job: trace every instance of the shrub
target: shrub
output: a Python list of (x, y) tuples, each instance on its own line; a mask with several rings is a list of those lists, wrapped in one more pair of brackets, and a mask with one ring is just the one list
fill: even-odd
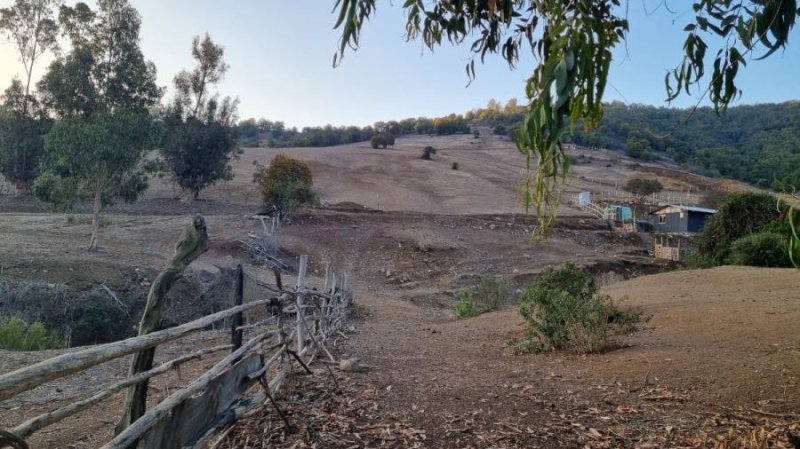
[(457, 162), (453, 162), (451, 166), (451, 169), (454, 170), (459, 170), (459, 163)]
[(264, 205), (277, 211), (281, 218), (285, 218), (301, 206), (305, 204), (314, 204), (317, 200), (317, 196), (312, 187), (313, 183), (311, 171), (307, 164), (282, 154), (277, 154), (268, 168), (257, 163), (253, 179), (259, 186), (260, 194)]
[(773, 232), (761, 232), (743, 237), (734, 241), (731, 245), (729, 259), (732, 264), (766, 267), (791, 267), (792, 264), (787, 251), (788, 245), (787, 239), (781, 235)]
[(488, 312), (500, 309), (502, 307), (511, 303), (515, 298), (515, 290), (512, 284), (499, 278), (491, 277), (483, 278), (471, 289), (458, 291), (457, 299), (453, 307), (454, 313), (460, 318), (475, 316)]
[(697, 237), (697, 253), (709, 257), (715, 265), (730, 263), (731, 245), (735, 241), (751, 234), (767, 231), (788, 235), (789, 230), (782, 224), (781, 217), (782, 211), (778, 209), (776, 199), (768, 194), (749, 192), (728, 194), (722, 202), (716, 214), (708, 219), (701, 234)]
[(423, 150), (421, 157), (421, 159), (426, 160), (431, 160), (434, 153), (435, 155), (437, 151), (434, 147), (430, 146), (426, 146)]
[(501, 125), (498, 125), (493, 128), (493, 134), (498, 135), (507, 135), (508, 132), (505, 126)]
[(41, 322), (46, 328), (64, 333), (68, 324), (69, 302), (67, 285), (58, 283), (54, 284), (39, 281), (21, 280), (12, 280), (0, 280), (0, 316), (17, 317), (24, 322), (29, 323)]
[(71, 346), (78, 346), (103, 343), (121, 340), (133, 336), (135, 321), (127, 307), (121, 304), (107, 291), (103, 287), (98, 287), (77, 298), (73, 315), (74, 319), (71, 332)]
[(387, 148), (388, 143), (388, 139), (384, 135), (380, 134), (373, 136), (370, 141), (371, 145), (373, 149), (383, 148), (383, 149)]
[(545, 351), (559, 349), (568, 349), (583, 353), (591, 353), (601, 351), (609, 346), (609, 332), (612, 325), (624, 331), (631, 330), (640, 319), (639, 313), (618, 310), (609, 296), (597, 294), (597, 286), (592, 275), (570, 262), (557, 269), (549, 269), (527, 289), (519, 305), (520, 312), (528, 324), (529, 341), (523, 344), (536, 351)]
[(394, 146), (395, 144), (395, 136), (392, 134), (387, 134), (386, 137), (387, 144), (390, 146)]
[(458, 292), (456, 301), (453, 306), (453, 311), (458, 318), (465, 318), (479, 315), (480, 313), (476, 311), (477, 309), (472, 294), (466, 291)]
[(37, 321), (30, 325), (17, 316), (6, 318), (0, 317), (0, 348), (11, 350), (20, 350), (25, 351), (63, 348), (64, 344), (63, 341), (57, 332), (47, 330), (41, 322)]
[(476, 128), (473, 132), (473, 136), (476, 140), (477, 139), (480, 137), (480, 131), (477, 129)]

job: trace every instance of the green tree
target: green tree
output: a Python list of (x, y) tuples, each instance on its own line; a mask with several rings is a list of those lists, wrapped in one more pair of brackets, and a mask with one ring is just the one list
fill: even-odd
[(421, 159), (426, 160), (432, 160), (432, 155), (436, 154), (437, 152), (436, 148), (435, 148), (431, 146), (425, 146), (423, 150), (421, 157)]
[(46, 52), (58, 49), (57, 36), (59, 29), (58, 24), (54, 17), (55, 8), (61, 4), (61, 0), (16, 0), (12, 6), (0, 9), (0, 34), (5, 34), (13, 43), (16, 47), (26, 75), (22, 111), (23, 115), (27, 115), (27, 107), (30, 100), (30, 91), (33, 71), (37, 61)]
[(189, 199), (196, 200), (203, 189), (221, 180), (227, 181), (233, 178), (230, 159), (239, 155), (237, 129), (235, 125), (236, 102), (227, 97), (221, 100), (209, 92), (211, 88), (221, 81), (228, 67), (223, 60), (224, 50), (213, 42), (207, 34), (204, 38), (195, 37), (192, 44), (192, 55), (197, 65), (191, 72), (183, 71), (175, 77), (176, 97), (167, 110), (165, 118), (166, 131), (164, 144), (160, 151), (175, 184), (190, 192)]
[[(526, 206), (533, 206), (545, 231), (554, 221), (559, 198), (555, 193), (555, 183), (566, 175), (570, 161), (560, 144), (568, 128), (583, 124), (584, 129), (596, 128), (603, 115), (603, 100), (614, 48), (625, 39), (629, 26), (621, 0), (564, 1), (560, 0), (434, 0), (409, 0), (403, 3), (407, 18), (406, 31), (409, 39), (421, 38), (424, 44), (432, 50), (446, 40), (457, 46), (471, 39), (469, 48), (474, 55), (466, 65), (469, 78), (475, 77), (475, 60), (497, 53), (512, 67), (519, 61), (520, 51), (527, 48), (534, 53), (535, 63), (525, 89), (528, 100), (527, 114), (515, 139), (529, 166), (535, 157), (537, 171), (526, 184)], [(695, 89), (706, 92), (718, 113), (723, 112), (739, 93), (735, 78), (748, 59), (767, 57), (785, 46), (799, 12), (796, 0), (695, 0), (692, 4), (694, 18), (685, 28), (687, 35), (683, 48), (683, 59), (674, 70), (666, 73), (666, 99), (672, 100)], [(342, 33), (334, 63), (338, 64), (348, 48), (358, 48), (362, 27), (376, 10), (378, 0), (337, 0), (335, 4), (336, 26)], [(713, 55), (710, 73), (706, 75), (707, 54)]]
[(59, 27), (54, 17), (55, 8), (61, 3), (57, 0), (17, 0), (9, 7), (0, 9), (0, 34), (8, 38), (16, 48), (25, 73), (24, 85), (16, 77), (5, 92), (0, 112), (0, 173), (15, 185), (19, 194), (25, 192), (38, 174), (39, 164), (43, 149), (42, 137), (50, 127), (51, 122), (39, 105), (35, 97), (31, 92), (31, 86), (33, 71), (40, 57), (49, 52), (57, 49), (57, 36)]
[(133, 203), (148, 186), (142, 157), (157, 144), (159, 128), (149, 111), (161, 98), (161, 90), (156, 84), (155, 66), (145, 60), (139, 46), (140, 15), (126, 0), (98, 0), (96, 12), (83, 3), (61, 9), (60, 20), (72, 44), (71, 51), (51, 64), (39, 85), (44, 102), (59, 119), (45, 138), (45, 175), (33, 188), (43, 200), (66, 205), (91, 198), (93, 209), (93, 228), (89, 249), (97, 250), (100, 225), (100, 214), (103, 207), (120, 200)]
[(632, 178), (625, 183), (623, 189), (637, 196), (642, 197), (657, 193), (663, 190), (663, 185), (658, 180), (654, 180), (637, 178)]
[(384, 134), (377, 134), (371, 138), (370, 143), (373, 149), (381, 148), (386, 149), (388, 145), (388, 140)]
[(43, 137), (52, 125), (52, 121), (34, 98), (27, 101), (22, 84), (18, 79), (14, 79), (11, 85), (4, 93), (0, 107), (0, 174), (14, 184), (18, 193), (26, 192), (33, 181), (39, 174), (40, 161), (44, 150)]

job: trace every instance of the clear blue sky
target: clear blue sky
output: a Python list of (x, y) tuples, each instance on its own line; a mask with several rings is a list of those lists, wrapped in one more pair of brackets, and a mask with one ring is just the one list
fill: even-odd
[[(478, 69), (478, 78), (468, 88), (464, 66), (470, 54), (467, 46), (454, 48), (446, 44), (431, 54), (418, 42), (405, 42), (402, 0), (382, 0), (376, 16), (365, 26), (360, 51), (348, 53), (340, 67), (334, 69), (331, 65), (339, 34), (332, 28), (335, 18), (331, 13), (333, 0), (168, 0), (130, 0), (142, 15), (142, 47), (146, 57), (157, 64), (160, 85), (169, 85), (176, 72), (191, 66), (190, 45), (193, 36), (208, 32), (214, 40), (225, 47), (225, 57), (231, 67), (224, 82), (219, 87), (220, 93), (240, 98), (240, 118), (259, 117), (285, 121), (289, 126), (364, 124), (421, 115), (432, 116), (464, 111), (485, 104), (492, 97), (502, 102), (512, 97), (523, 99), (525, 81), (533, 63), (532, 57), (524, 57), (516, 70), (510, 70), (500, 58), (491, 58)], [(664, 73), (680, 61), (685, 24), (692, 18), (689, 1), (673, 0), (667, 3), (680, 14), (669, 13), (658, 0), (629, 0), (630, 31), (627, 46), (621, 46), (615, 54), (607, 99), (664, 106)], [(740, 75), (739, 82), (745, 92), (739, 103), (777, 102), (800, 98), (800, 86), (795, 75), (800, 72), (800, 33), (794, 32), (787, 49), (765, 61), (752, 61)], [(0, 87), (5, 88), (13, 74), (22, 72), (11, 46), (6, 41), (0, 47)], [(674, 105), (681, 106), (693, 105), (697, 98), (683, 97)], [(11, 0), (0, 0), (1, 7), (11, 4)]]

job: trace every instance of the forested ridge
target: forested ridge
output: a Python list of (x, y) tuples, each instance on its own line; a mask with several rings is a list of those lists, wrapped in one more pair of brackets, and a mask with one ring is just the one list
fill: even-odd
[(579, 130), (569, 135), (569, 140), (582, 145), (595, 146), (624, 151), (631, 156), (644, 159), (667, 156), (691, 171), (710, 176), (722, 176), (738, 179), (763, 187), (778, 187), (775, 182), (800, 187), (800, 101), (792, 101), (778, 104), (743, 105), (729, 108), (725, 114), (718, 116), (712, 108), (699, 108), (691, 115), (689, 110), (641, 105), (626, 105), (618, 102), (605, 105), (604, 116), (598, 129), (585, 133)]
[[(715, 177), (722, 176), (741, 180), (766, 188), (800, 187), (800, 100), (775, 104), (743, 105), (729, 108), (724, 114), (718, 116), (710, 106), (695, 110), (661, 107), (638, 104), (629, 105), (619, 102), (604, 104), (604, 114), (598, 128), (585, 132), (580, 124), (575, 131), (569, 131), (564, 141), (590, 147), (600, 147), (624, 152), (633, 157), (645, 160), (668, 158), (695, 173)], [(524, 108), (513, 99), (504, 105), (491, 99), (486, 107), (471, 110), (464, 116), (469, 120), (477, 120), (495, 127), (495, 132), (514, 134), (516, 127), (524, 117)]]

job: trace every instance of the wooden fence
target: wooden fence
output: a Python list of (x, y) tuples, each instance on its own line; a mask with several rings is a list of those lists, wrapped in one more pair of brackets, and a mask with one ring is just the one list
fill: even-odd
[[(309, 370), (308, 366), (320, 353), (334, 361), (326, 346), (333, 335), (339, 335), (353, 298), (347, 291), (347, 275), (326, 277), (325, 284), (319, 291), (307, 285), (308, 256), (301, 256), (296, 285), (292, 288), (284, 288), (278, 271), (274, 269), (276, 284), (258, 283), (273, 294), (268, 298), (242, 304), (242, 287), (246, 274), (240, 268), (236, 303), (233, 307), (178, 326), (157, 331), (120, 341), (61, 355), (0, 376), (0, 402), (56, 379), (62, 378), (115, 359), (148, 350), (205, 329), (217, 322), (229, 320), (231, 324), (231, 344), (201, 349), (166, 362), (107, 386), (92, 395), (29, 419), (10, 430), (0, 431), (0, 448), (28, 449), (26, 440), (37, 431), (90, 408), (120, 391), (147, 384), (147, 380), (208, 354), (226, 351), (231, 352), (192, 382), (171, 394), (118, 433), (112, 440), (103, 445), (102, 449), (145, 449), (202, 448), (209, 444), (221, 430), (229, 426), (245, 413), (260, 406), (271, 405), (285, 419), (273, 395), (295, 368)], [(245, 311), (262, 310), (261, 319), (251, 323), (244, 323)], [(261, 387), (258, 394), (245, 394), (258, 383)], [(243, 338), (246, 332), (249, 336), (246, 342)]]

